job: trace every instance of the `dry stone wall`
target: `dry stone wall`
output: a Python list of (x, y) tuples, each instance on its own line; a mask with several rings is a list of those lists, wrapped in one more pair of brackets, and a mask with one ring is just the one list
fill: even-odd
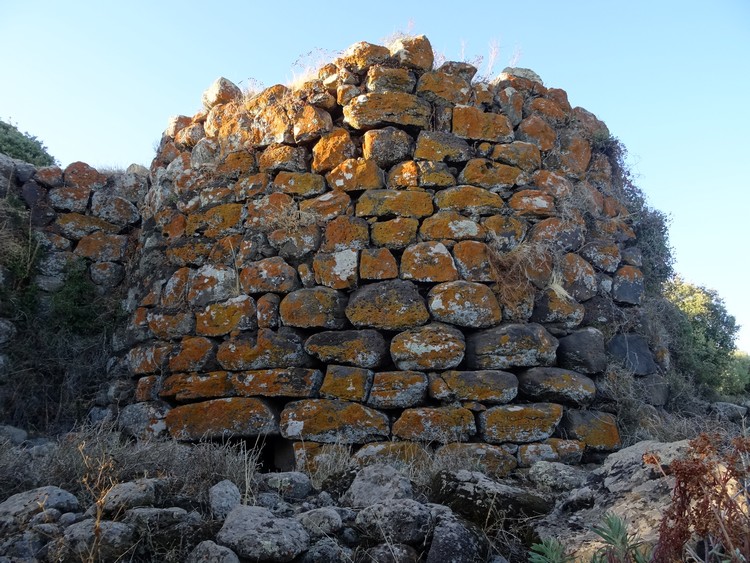
[[(359, 459), (415, 456), (429, 448), (482, 461), (498, 474), (539, 459), (577, 462), (585, 452), (611, 451), (621, 445), (614, 415), (599, 408), (597, 382), (614, 356), (647, 376), (659, 371), (643, 338), (602, 330), (637, 312), (645, 286), (634, 234), (607, 156), (597, 149), (610, 135), (605, 125), (585, 109), (572, 107), (564, 90), (546, 87), (532, 71), (510, 68), (491, 84), (472, 81), (477, 69), (466, 63), (448, 62), (435, 69), (428, 39), (414, 36), (385, 47), (360, 42), (295, 89), (277, 85), (250, 96), (223, 78), (203, 94), (204, 111), (171, 120), (152, 165), (148, 193), (121, 194), (82, 167), (44, 171), (44, 205), (32, 206), (57, 250), (91, 258), (91, 271), (116, 284), (130, 251), (126, 327), (116, 336), (113, 369), (135, 383), (135, 400), (118, 414), (125, 429), (139, 436), (168, 435), (181, 440), (265, 437), (293, 454), (297, 464), (312, 463), (333, 447), (347, 447)], [(128, 243), (129, 226), (138, 222), (138, 240)]]

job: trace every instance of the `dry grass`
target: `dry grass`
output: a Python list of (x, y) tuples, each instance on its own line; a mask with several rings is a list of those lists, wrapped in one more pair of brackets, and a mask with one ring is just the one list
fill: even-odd
[(31, 228), (30, 215), (21, 202), (14, 199), (8, 192), (4, 197), (0, 198), (0, 250), (0, 265), (8, 269), (14, 277), (14, 287), (19, 287), (27, 282), (33, 271), (34, 266), (40, 254), (40, 245)]

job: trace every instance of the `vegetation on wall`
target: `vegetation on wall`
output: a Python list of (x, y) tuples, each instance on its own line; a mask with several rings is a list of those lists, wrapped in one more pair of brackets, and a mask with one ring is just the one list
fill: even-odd
[(46, 166), (56, 164), (55, 158), (48, 153), (47, 148), (37, 137), (25, 132), (21, 132), (13, 123), (0, 121), (0, 153), (3, 153), (13, 158), (22, 160), (37, 166)]

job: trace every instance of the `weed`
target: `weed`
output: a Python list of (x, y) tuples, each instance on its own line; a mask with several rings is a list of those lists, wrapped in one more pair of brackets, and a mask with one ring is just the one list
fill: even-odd
[(3, 250), (0, 254), (0, 266), (7, 268), (11, 275), (13, 283), (12, 289), (17, 290), (28, 286), (36, 264), (40, 256), (40, 244), (36, 234), (31, 230), (30, 215), (21, 201), (9, 192), (4, 197), (0, 198), (0, 246)]
[[(702, 434), (690, 443), (690, 448), (685, 457), (671, 463), (668, 470), (676, 478), (671, 503), (663, 515), (659, 530), (660, 538), (654, 553), (654, 561), (675, 561), (680, 559), (687, 546), (687, 552), (695, 561), (745, 563), (750, 557), (750, 438), (746, 435), (733, 438), (729, 444), (723, 443), (718, 435)], [(645, 461), (664, 471), (657, 456), (650, 454), (644, 457)], [(700, 539), (695, 548), (686, 545), (695, 535)]]
[(531, 546), (528, 559), (530, 563), (571, 563), (575, 559), (567, 553), (567, 549), (561, 542), (554, 538), (545, 538), (541, 543), (537, 543)]

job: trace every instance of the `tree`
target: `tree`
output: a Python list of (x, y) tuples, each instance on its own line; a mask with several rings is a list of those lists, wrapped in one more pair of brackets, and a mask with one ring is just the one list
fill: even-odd
[(22, 133), (14, 124), (5, 122), (0, 120), (0, 153), (3, 153), (12, 158), (19, 159), (30, 163), (36, 166), (46, 166), (55, 164), (55, 160), (47, 151), (47, 149), (40, 140), (28, 133)]
[(663, 292), (665, 297), (671, 302), (675, 309), (671, 318), (672, 353), (675, 364), (679, 371), (691, 375), (699, 382), (719, 391), (730, 392), (734, 378), (730, 376), (736, 346), (735, 341), (739, 328), (733, 316), (728, 313), (723, 301), (714, 290), (688, 283), (677, 275), (665, 284)]

